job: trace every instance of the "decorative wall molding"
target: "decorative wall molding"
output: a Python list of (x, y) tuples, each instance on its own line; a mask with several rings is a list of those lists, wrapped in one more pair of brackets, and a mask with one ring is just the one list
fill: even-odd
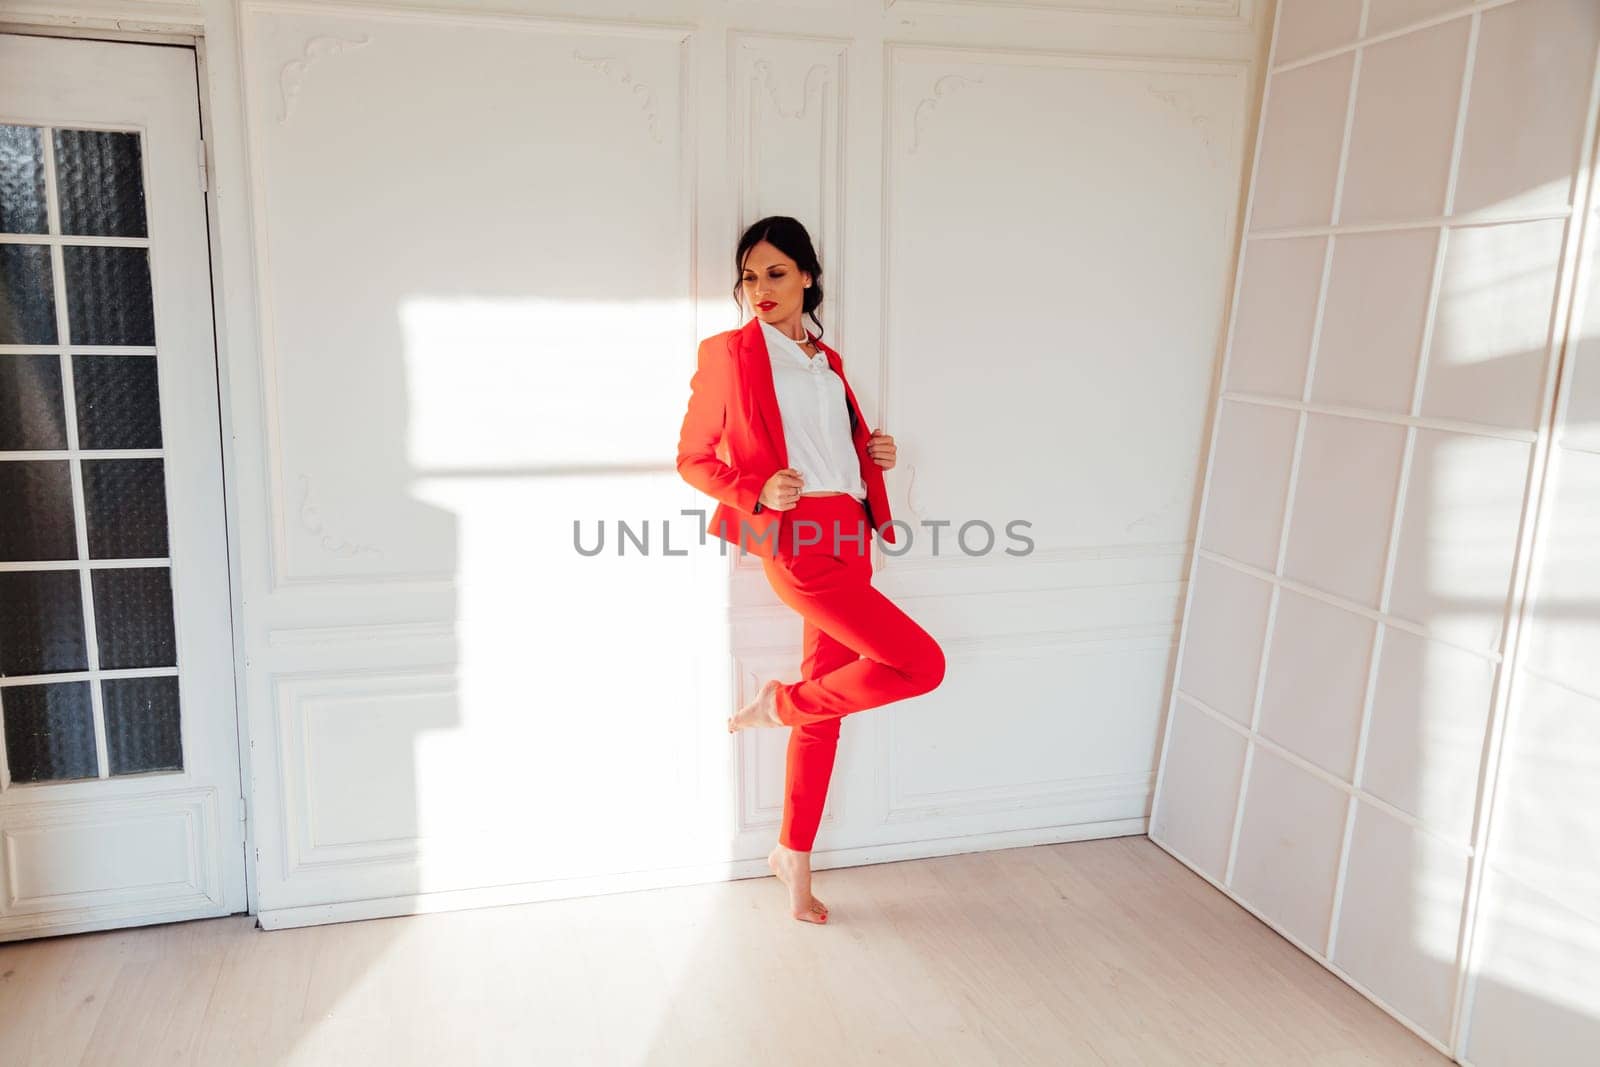
[(436, 670), (403, 671), (368, 670), (360, 671), (281, 673), (271, 679), (272, 705), (275, 710), (280, 809), (278, 819), (282, 879), (291, 880), (298, 874), (322, 869), (381, 863), (408, 864), (420, 860), (425, 852), (423, 838), (413, 837), (335, 844), (319, 844), (316, 837), (316, 815), (308, 775), (316, 754), (311, 750), (308, 733), (309, 713), (315, 703), (324, 709), (384, 696), (456, 698), (458, 682), (452, 673)]
[[(833, 69), (825, 64), (817, 63), (808, 68), (802, 80), (800, 107), (793, 111), (784, 111), (770, 62), (764, 58), (755, 61), (752, 68), (772, 102), (774, 112), (782, 118), (801, 119), (806, 118), (813, 97), (819, 95), (821, 89), (829, 83)], [(747, 48), (753, 47), (748, 41), (741, 46)]]
[[(1049, 564), (1094, 561), (1115, 562), (1119, 561), (1186, 557), (1193, 547), (1191, 542), (1151, 542), (1063, 547), (1037, 550), (1022, 556), (1007, 555), (1000, 547), (986, 554), (970, 556), (956, 550), (936, 556), (882, 556), (885, 564), (881, 569), (889, 569), (889, 560), (895, 573), (938, 569), (1011, 568)], [(953, 540), (955, 532), (945, 531)]]
[(917, 465), (913, 464), (906, 464), (907, 476), (906, 499), (907, 509), (917, 526), (925, 520), (926, 515), (922, 500), (916, 486)]
[[(910, 793), (903, 789), (899, 732), (906, 728), (900, 715), (887, 716), (885, 741), (887, 806), (883, 820), (890, 824), (1026, 810), (1111, 804), (1137, 806), (1139, 816), (1147, 815), (1156, 777), (1155, 768), (1133, 772), (1072, 777), (977, 788)], [(1177, 621), (1158, 625), (1012, 635), (1006, 637), (940, 641), (951, 662), (989, 656), (1013, 656), (1025, 660), (1055, 659), (1064, 656), (1098, 656), (1153, 652), (1169, 656), (1177, 644)], [(1082, 816), (1089, 821), (1112, 817), (1099, 812)]]
[(892, 825), (934, 819), (1036, 809), (1049, 809), (1108, 804), (1123, 804), (1140, 807), (1145, 814), (1153, 792), (1155, 771), (1054, 780), (1050, 782), (913, 795), (894, 794), (884, 821)]
[(931, 12), (981, 8), (992, 13), (995, 9), (1012, 8), (1022, 13), (1037, 12), (1077, 15), (1124, 16), (1138, 18), (1164, 18), (1196, 23), (1222, 24), (1247, 29), (1252, 25), (1256, 0), (884, 0), (884, 10), (925, 11)]
[[(956, 790), (925, 794), (905, 794), (897, 788), (895, 730), (900, 716), (890, 714), (884, 746), (889, 804), (883, 822), (894, 824), (937, 818), (1076, 805), (1116, 804), (1147, 805), (1154, 786), (1155, 771), (1060, 779), (972, 790)], [(1169, 651), (1175, 648), (1179, 629), (1176, 619), (1162, 623), (976, 636), (940, 637), (949, 659), (974, 659), (988, 656), (1036, 658)], [(772, 831), (781, 821), (781, 807), (759, 804), (765, 772), (774, 765), (782, 775), (782, 757), (763, 756), (762, 739), (770, 736), (779, 754), (783, 753), (783, 731), (745, 731), (737, 747), (738, 832)], [(744, 646), (734, 652), (738, 702), (749, 700), (767, 678), (796, 679), (798, 651), (787, 645)], [(835, 805), (848, 803), (841, 795), (842, 776), (835, 777), (822, 825), (835, 824)]]
[[(1107, 648), (1120, 648), (1132, 642), (1172, 642), (1178, 635), (1178, 622), (1174, 620), (1096, 625), (1074, 628), (1003, 630), (940, 636), (939, 643), (946, 649), (967, 653), (1024, 654), (1047, 650), (1067, 655)], [(794, 661), (798, 645), (791, 641), (769, 642), (740, 642), (735, 657), (744, 661)], [(799, 617), (790, 608), (781, 604), (742, 609), (731, 623), (756, 626), (791, 623)], [(1006, 596), (1002, 591), (972, 595)]]
[[(885, 83), (892, 88), (888, 107), (893, 108), (892, 86), (906, 62), (920, 58), (947, 61), (955, 55), (969, 63), (1053, 65), (1063, 68), (1137, 72), (1169, 79), (1182, 75), (1230, 78), (1238, 88), (1242, 122), (1250, 63), (1244, 60), (1192, 60), (1154, 56), (1109, 55), (1100, 53), (977, 46), (928, 45), (890, 41), (885, 44)], [(954, 556), (905, 558), (878, 553), (874, 570), (900, 572), (938, 567), (1013, 566), (1081, 559), (1084, 554), (1109, 551), (1108, 559), (1126, 552), (1165, 555), (1190, 551), (1188, 542), (1142, 545), (1048, 549), (1019, 559), (995, 553), (979, 557)], [(892, 404), (892, 324), (895, 318), (889, 305), (892, 289), (894, 217), (892, 211), (882, 220), (880, 257), (882, 267), (879, 402), (886, 425), (903, 425)], [(895, 116), (887, 112), (881, 148), (882, 160), (883, 203), (891, 204), (895, 186)], [(933, 109), (949, 89), (940, 90), (945, 78), (965, 79), (963, 75), (947, 74), (934, 81), (933, 93), (913, 106), (911, 146), (906, 155), (916, 151), (919, 116)], [(1210, 116), (1198, 114), (1191, 101), (1185, 113), (1183, 101), (1175, 98), (1167, 103), (1201, 128), (1209, 154), (1219, 153)], [(915, 485), (915, 465), (908, 465), (912, 478), (907, 490), (907, 509), (920, 520), (922, 513), (920, 499), (909, 496)], [(1185, 91), (1165, 81), (1152, 84), (1152, 95)], [(1237, 210), (1230, 207), (1223, 228), (1232, 227)], [(965, 0), (925, 0), (931, 4), (960, 4)], [(1233, 6), (1248, 5), (1254, 0), (1236, 0)], [(888, 7), (910, 0), (885, 0)], [(1227, 147), (1230, 152), (1238, 151), (1238, 144)]]
[[(281, 64), (261, 26), (262, 19), (291, 18), (311, 23), (326, 18), (359, 18), (378, 23), (507, 28), (609, 43), (619, 38), (669, 46), (676, 54), (675, 71), (681, 85), (687, 83), (692, 27), (641, 25), (566, 17), (484, 11), (408, 9), (333, 2), (311, 4), (294, 0), (241, 0), (239, 27), (241, 70), (245, 82), (244, 135), (251, 187), (256, 264), (257, 332), (260, 354), (259, 377), (267, 474), (266, 499), (271, 592), (378, 585), (387, 590), (432, 591), (449, 585), (451, 575), (388, 570), (332, 574), (298, 571), (291, 548), (290, 516), (297, 513), (301, 526), (318, 538), (321, 550), (340, 558), (383, 557), (381, 546), (350, 541), (325, 528), (314, 506), (307, 517), (304, 499), (298, 507), (291, 500), (292, 487), (285, 471), (285, 427), (281, 360), (274, 337), (275, 299), (270, 274), (272, 243), (262, 191), (267, 188), (269, 99), (276, 99), (272, 86), (261, 83), (274, 77), (279, 88), (289, 67), (367, 43), (318, 34), (311, 39), (343, 41), (343, 48), (323, 48)], [(605, 75), (617, 70), (619, 85), (624, 75), (636, 94), (643, 88), (642, 108), (655, 108), (654, 91), (633, 81), (630, 72), (608, 65), (609, 57), (584, 58), (575, 48), (574, 55)], [(698, 233), (696, 183), (683, 182), (686, 232)], [(678, 172), (689, 175), (687, 137), (694, 124), (679, 122)], [(686, 258), (686, 293), (694, 292), (693, 251)], [(278, 114), (286, 115), (292, 93), (282, 92)], [(656, 141), (662, 140), (654, 119), (648, 114)], [(671, 95), (676, 107), (685, 103), (680, 94)]]
[(301, 91), (305, 77), (314, 63), (323, 58), (366, 46), (370, 41), (370, 36), (365, 36), (353, 41), (331, 36), (320, 36), (312, 38), (304, 46), (301, 57), (287, 62), (281, 69), (279, 78), (281, 102), (279, 124), (287, 123), (293, 103)]
[(1214, 165), (1220, 165), (1223, 161), (1210, 123), (1211, 117), (1197, 110), (1191, 91), (1173, 87), (1162, 87), (1152, 82), (1148, 88), (1151, 95), (1167, 104), (1199, 132), (1207, 149), (1207, 154)]
[[(188, 44), (182, 37), (201, 37), (206, 34), (205, 13), (200, 0), (7, 0), (4, 6), (5, 22), (22, 25), (55, 26), (74, 31), (101, 30), (106, 40), (132, 39), (140, 43), (160, 43)], [(168, 34), (173, 35), (170, 41), (162, 40)]]
[(359, 625), (331, 626), (278, 627), (267, 630), (267, 644), (273, 648), (318, 648), (338, 644), (408, 643), (438, 641), (454, 641), (458, 635), (454, 621), (379, 623)]
[[(788, 730), (749, 729), (740, 731), (736, 743), (737, 829), (739, 833), (772, 833), (781, 826), (783, 810), (782, 797), (785, 782)], [(766, 679), (781, 677), (787, 680), (798, 679), (798, 651), (773, 648), (758, 652), (735, 653), (734, 665), (738, 682), (735, 696), (740, 705), (754, 697)], [(836, 825), (848, 801), (848, 788), (841, 774), (832, 780), (820, 824), (821, 828)], [(776, 805), (762, 803), (762, 795), (770, 791), (781, 798)], [(769, 783), (768, 775), (776, 775)]]
[(575, 49), (571, 55), (582, 64), (600, 73), (617, 84), (631, 87), (631, 94), (641, 97), (640, 106), (644, 114), (652, 140), (657, 143), (662, 143), (656, 94), (650, 86), (634, 80), (630, 68), (614, 56), (588, 56)]
[(1075, 629), (1039, 630), (1017, 633), (1003, 633), (941, 638), (940, 643), (947, 651), (970, 657), (987, 654), (1028, 656), (1044, 652), (1062, 655), (1081, 655), (1112, 651), (1145, 650), (1170, 647), (1177, 641), (1179, 627), (1177, 621), (1132, 625), (1096, 626)]
[(930, 95), (923, 98), (914, 106), (912, 118), (912, 139), (907, 154), (915, 154), (918, 148), (925, 116), (936, 108), (939, 100), (954, 90), (981, 83), (983, 79), (955, 74), (945, 74), (934, 81)]
[(312, 500), (311, 482), (309, 476), (303, 473), (299, 477), (302, 493), (298, 515), (301, 527), (318, 540), (317, 544), (324, 552), (343, 558), (352, 558), (365, 555), (383, 558), (383, 551), (375, 545), (348, 541), (329, 532)]

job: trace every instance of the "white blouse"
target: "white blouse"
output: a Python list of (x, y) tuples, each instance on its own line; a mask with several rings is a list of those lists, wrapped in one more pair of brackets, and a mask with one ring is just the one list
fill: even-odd
[(768, 348), (774, 385), (779, 407), (789, 466), (798, 470), (803, 478), (801, 492), (841, 491), (864, 501), (866, 489), (851, 434), (849, 414), (842, 380), (832, 369), (824, 352), (809, 356), (796, 343), (776, 327), (760, 319)]

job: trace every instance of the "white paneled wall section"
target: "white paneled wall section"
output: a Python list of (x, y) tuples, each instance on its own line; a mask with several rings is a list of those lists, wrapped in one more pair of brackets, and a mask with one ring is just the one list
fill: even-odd
[[(1552, 716), (1594, 747), (1574, 701), (1588, 700), (1573, 635), (1592, 632), (1600, 605), (1556, 591), (1561, 619), (1526, 654), (1561, 658), (1548, 672), (1521, 671), (1514, 701), (1507, 663), (1516, 653), (1533, 524), (1574, 280), (1594, 125), (1600, 8), (1589, 0), (1283, 0), (1277, 22), (1176, 678), (1150, 836), (1440, 1049), (1459, 1053), (1468, 1017), (1466, 967), (1484, 876), (1488, 810), (1504, 724), (1513, 723), (1508, 767), (1525, 775), (1549, 755), (1513, 724)], [(1548, 568), (1561, 573), (1595, 557), (1575, 531), (1592, 520), (1593, 483), (1584, 498), (1583, 402), (1567, 404), (1565, 481), (1557, 484)], [(1479, 1003), (1494, 1014), (1481, 1063), (1536, 1062), (1505, 1053), (1507, 1034), (1532, 1037), (1540, 991), (1498, 985)], [(1513, 864), (1508, 844), (1505, 906), (1526, 922), (1535, 862)], [(1502, 811), (1503, 841), (1554, 849), (1557, 841)], [(1594, 945), (1594, 879), (1564, 882)], [(1504, 973), (1528, 962), (1491, 935), (1479, 957)], [(1567, 846), (1596, 834), (1592, 805), (1565, 823)], [(1546, 1047), (1577, 1054), (1574, 1010)]]
[[(941, 638), (954, 665), (938, 694), (846, 722), (818, 847), (847, 861), (996, 844), (1142, 832), (1149, 807), (1250, 122), (1249, 59), (1183, 55), (1203, 30), (1231, 24), (1245, 54), (1256, 45), (1240, 5), (1124, 22), (1151, 54), (1104, 55), (1079, 14), (950, 5), (809, 5), (745, 22), (697, 8), (676, 22), (247, 1), (240, 21), (262, 328), (265, 493), (248, 503), (270, 535), (253, 619), (252, 705), (276, 708), (276, 730), (257, 729), (258, 797), (284, 818), (260, 830), (264, 922), (315, 921), (333, 903), (492, 892), (492, 899), (531, 899), (586, 886), (694, 879), (764, 856), (781, 819), (785, 731), (723, 732), (725, 713), (769, 676), (798, 677), (802, 631), (753, 562), (722, 557), (680, 519), (672, 543), (691, 558), (574, 554), (572, 521), (667, 519), (706, 505), (669, 462), (698, 337), (735, 325), (732, 250), (742, 226), (767, 213), (798, 215), (814, 235), (824, 267), (826, 326), (874, 423), (897, 435), (904, 464), (889, 479), (898, 518), (947, 522), (938, 554), (927, 526), (904, 555), (879, 557), (880, 586)], [(963, 522), (1030, 520), (1034, 555), (968, 554), (955, 541)], [(925, 22), (944, 40), (901, 39), (891, 31)], [(958, 45), (956, 29), (986, 31), (986, 46)], [(1026, 20), (1054, 28), (1026, 41)]]
[[(765, 213), (798, 215), (819, 243), (828, 296), (823, 319), (870, 421), (896, 435), (902, 465), (888, 477), (897, 518), (952, 523), (880, 563), (879, 585), (942, 639), (952, 666), (938, 693), (846, 723), (819, 844), (819, 866), (1144, 831), (1174, 649), (1268, 19), (1256, 0), (1045, 0), (1019, 5), (937, 0), (700, 0), (556, 2), (72, 1), (15, 7), (25, 17), (139, 29), (162, 23), (204, 36), (227, 451), (234, 511), (253, 904), (268, 927), (759, 874), (780, 818), (785, 738), (777, 730), (726, 736), (726, 712), (767, 675), (797, 676), (802, 628), (755, 568), (699, 543), (684, 510), (706, 508), (670, 460), (699, 338), (737, 324), (732, 251), (742, 227)], [(955, 535), (968, 520), (1032, 522), (1033, 555), (966, 554)], [(621, 521), (653, 523), (650, 555), (615, 553)], [(572, 520), (610, 526), (606, 553), (578, 556)]]

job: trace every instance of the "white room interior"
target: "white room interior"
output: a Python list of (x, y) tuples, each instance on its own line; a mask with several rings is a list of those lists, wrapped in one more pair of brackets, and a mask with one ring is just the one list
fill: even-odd
[[(0, 519), (0, 745), (0, 941), (249, 914), (267, 931), (503, 905), (576, 901), (760, 876), (782, 812), (784, 732), (724, 733), (724, 717), (768, 678), (797, 676), (801, 622), (771, 594), (760, 565), (696, 537), (699, 495), (669, 462), (700, 337), (739, 325), (731, 250), (744, 225), (766, 214), (795, 214), (816, 238), (829, 293), (821, 317), (869, 419), (900, 443), (888, 484), (896, 517), (918, 528), (908, 551), (874, 553), (875, 583), (940, 638), (951, 665), (938, 691), (846, 722), (814, 861), (819, 871), (1143, 835), (1432, 1047), (1466, 1064), (1579, 1063), (1600, 1044), (1600, 576), (1600, 221), (1593, 170), (1600, 109), (1600, 9), (1590, 0), (745, 0), (312, 3), (308, 0), (0, 0), (0, 122), (20, 167), (5, 188), (36, 213), (0, 216), (7, 279), (45, 278), (35, 315), (18, 295), (0, 349), (0, 472), (23, 505)], [(144, 214), (137, 230), (76, 225), (70, 130), (140, 136)], [(85, 402), (98, 358), (159, 368), (160, 438), (96, 444)], [(150, 335), (88, 330), (79, 259), (148, 255)], [(118, 463), (161, 472), (160, 542), (113, 537), (95, 483)], [(166, 569), (165, 650), (127, 660), (112, 584)], [(66, 582), (80, 646), (7, 661), (50, 583)], [(957, 527), (1027, 521), (1028, 554), (962, 552)], [(6, 384), (61, 412), (7, 435)], [(169, 717), (138, 719), (125, 694), (159, 688)], [(26, 523), (62, 500), (57, 544)], [(159, 733), (178, 765), (137, 762)]]

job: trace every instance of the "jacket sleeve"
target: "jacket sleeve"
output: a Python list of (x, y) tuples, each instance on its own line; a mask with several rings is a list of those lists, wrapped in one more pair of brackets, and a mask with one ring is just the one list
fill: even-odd
[(699, 345), (696, 370), (690, 381), (690, 400), (681, 428), (677, 453), (677, 469), (686, 482), (722, 503), (751, 514), (760, 511), (759, 496), (766, 480), (757, 474), (744, 473), (721, 461), (714, 451), (722, 436), (730, 385), (730, 355), (725, 345), (718, 339), (708, 338)]

